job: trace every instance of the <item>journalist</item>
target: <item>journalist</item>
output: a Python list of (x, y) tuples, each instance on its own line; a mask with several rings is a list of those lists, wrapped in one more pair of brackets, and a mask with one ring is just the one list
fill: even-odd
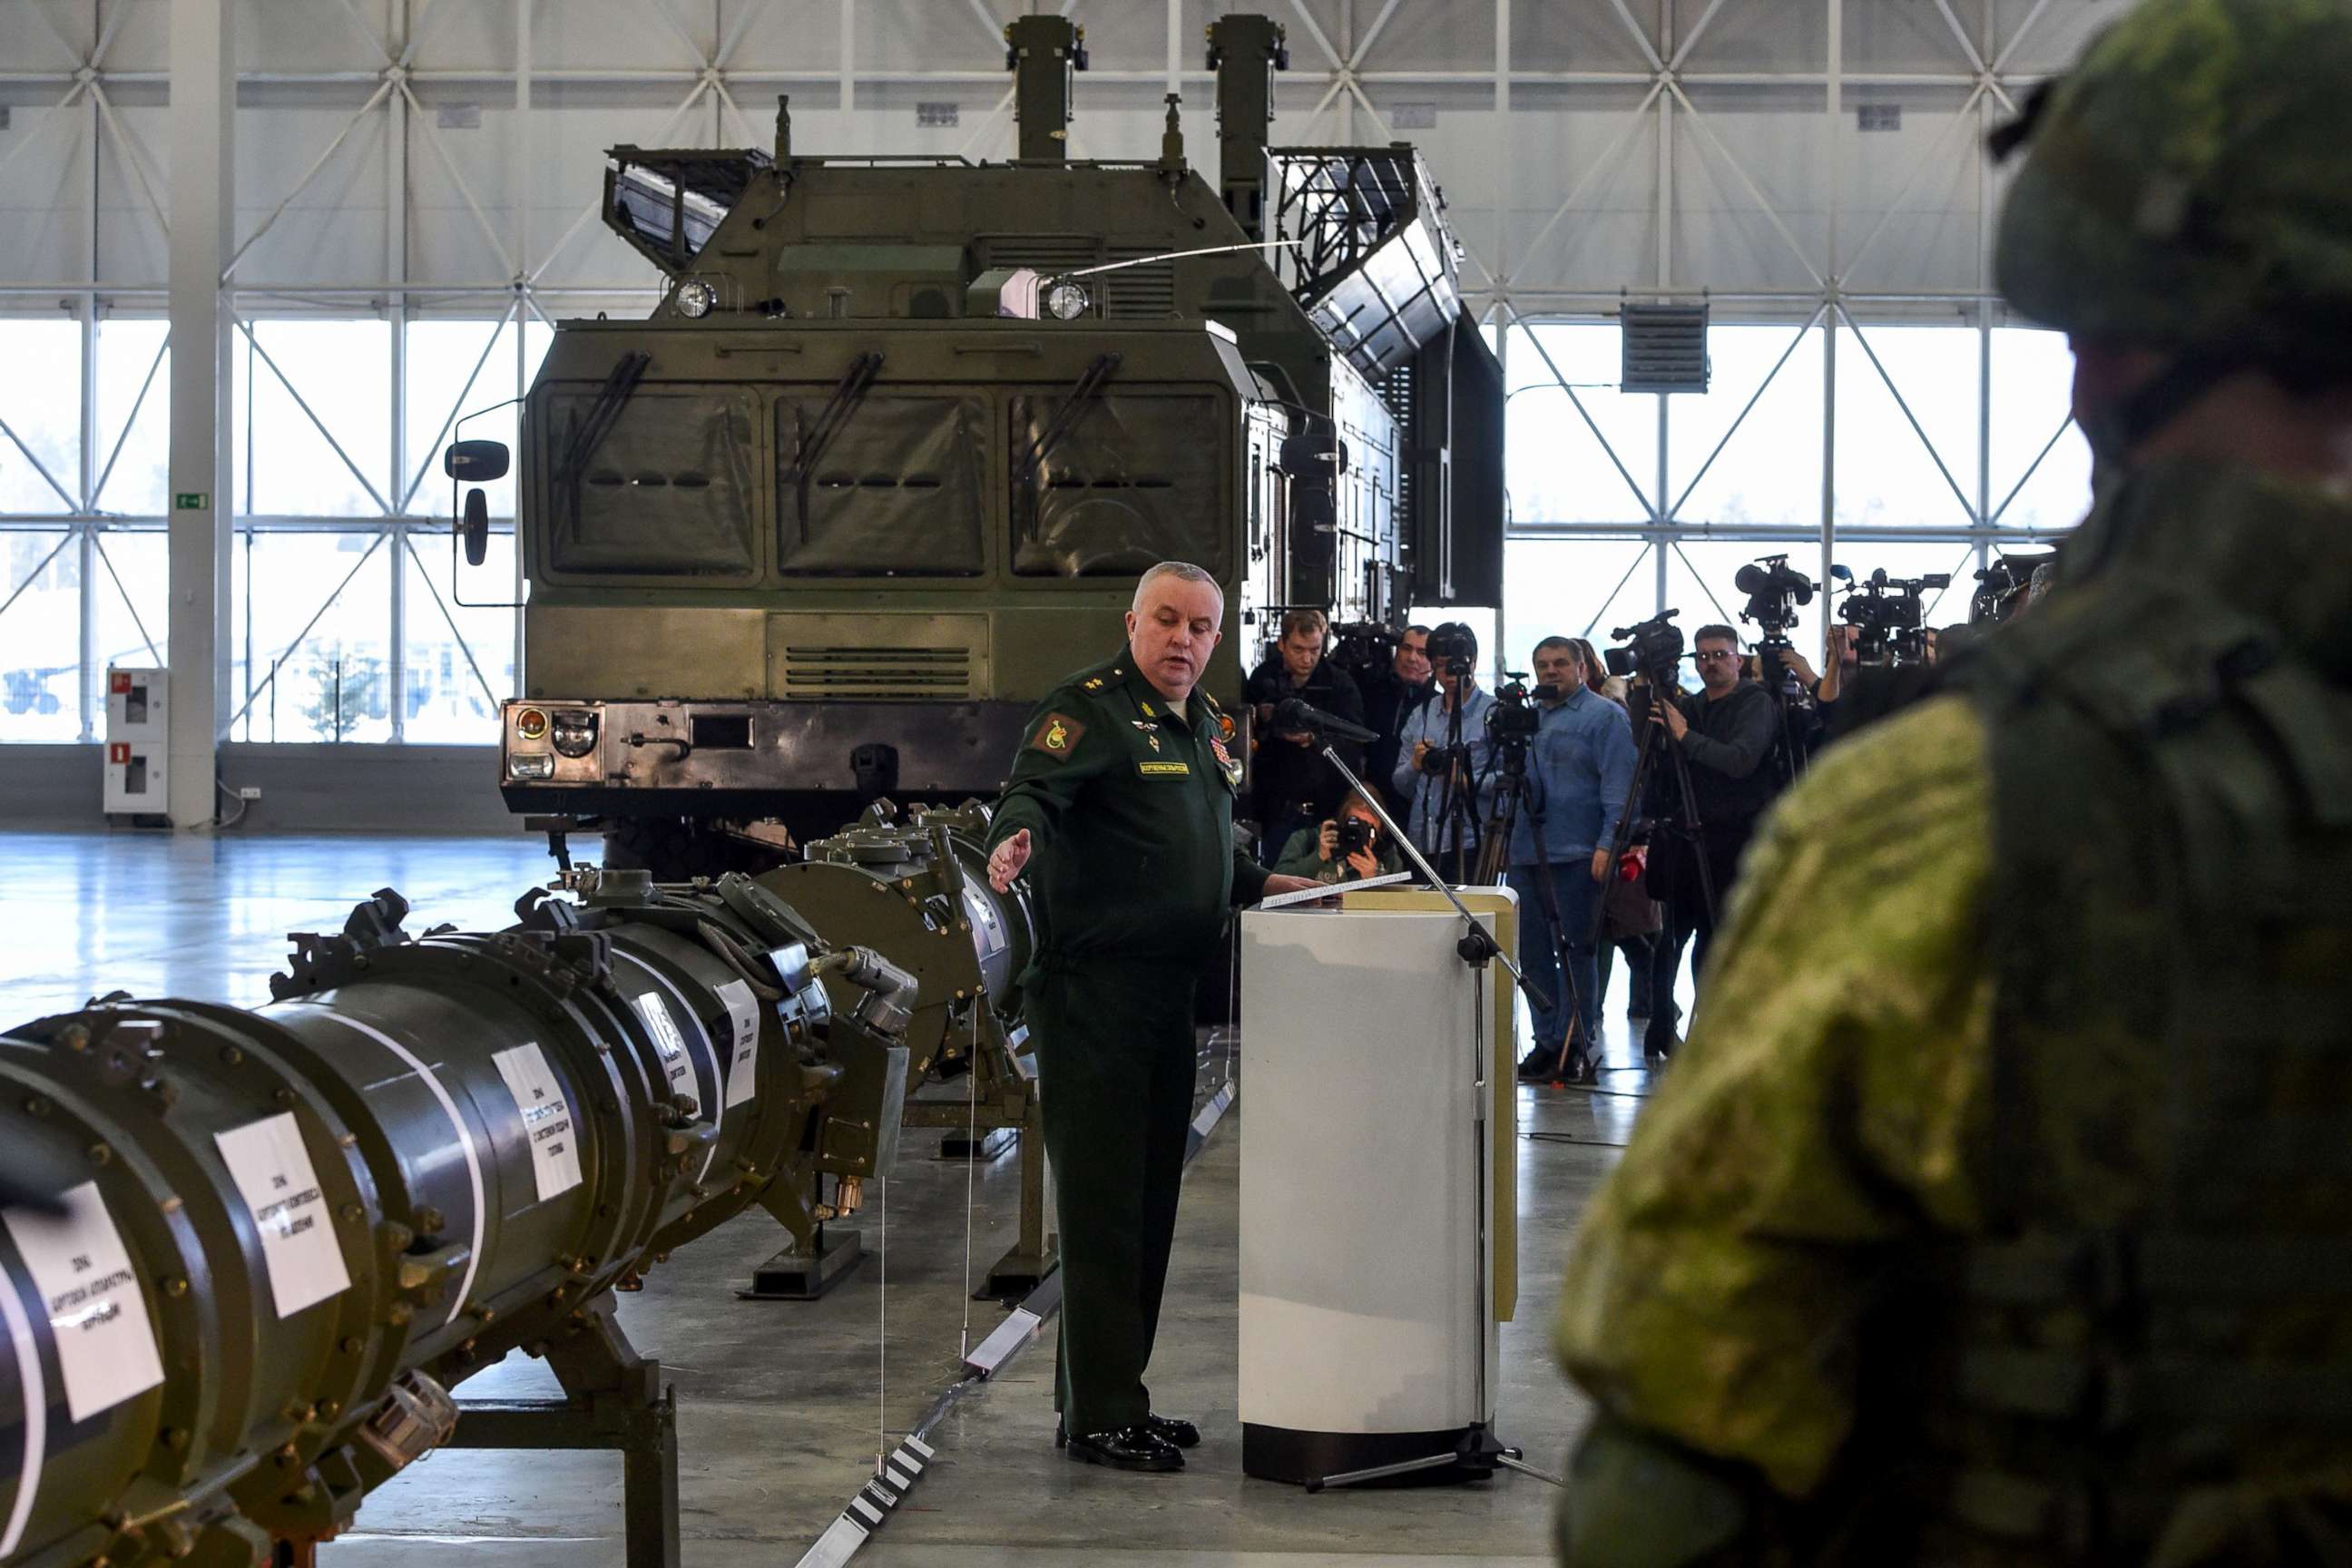
[(1570, 639), (1552, 636), (1536, 645), (1533, 659), (1540, 719), (1528, 750), (1527, 809), (1513, 826), (1508, 882), (1520, 897), (1519, 960), (1525, 975), (1551, 998), (1551, 1005), (1538, 1008), (1531, 1047), (1518, 1067), (1521, 1079), (1542, 1079), (1559, 1067), (1576, 1082), (1589, 1078), (1601, 1042), (1594, 912), (1612, 840), (1630, 791), (1636, 756), (1626, 710), (1589, 688), (1582, 658)]
[[(1359, 679), (1363, 702), (1365, 725), (1381, 738), (1366, 747), (1363, 775), (1384, 792), (1390, 791), (1399, 758), (1402, 729), (1412, 711), (1432, 694), (1432, 675), (1427, 647), (1430, 628), (1414, 624), (1405, 629), (1386, 668), (1365, 670)], [(1391, 795), (1392, 804), (1402, 812), (1407, 802), (1402, 795)]]
[[(1363, 722), (1363, 700), (1353, 677), (1324, 658), (1328, 625), (1322, 613), (1307, 608), (1286, 613), (1275, 648), (1249, 677), (1245, 695), (1255, 709), (1254, 810), (1262, 829), (1261, 852), (1270, 862), (1296, 832), (1333, 815), (1347, 789), (1345, 782), (1321, 753), (1322, 741), (1312, 732), (1276, 728), (1274, 710), (1280, 702), (1294, 698), (1350, 723)], [(1361, 764), (1361, 750), (1352, 742), (1333, 739), (1330, 745), (1351, 768)]]
[(1653, 711), (1687, 766), (1693, 799), (1682, 809), (1660, 815), (1668, 825), (1654, 842), (1649, 864), (1653, 892), (1665, 907), (1665, 923), (1654, 945), (1653, 1005), (1644, 1049), (1654, 1056), (1672, 1054), (1678, 1013), (1674, 986), (1686, 945), (1691, 952), (1696, 986), (1746, 846), (1779, 784), (1766, 762), (1777, 737), (1778, 720), (1771, 696), (1760, 684), (1742, 679), (1739, 638), (1732, 626), (1716, 623), (1697, 628), (1692, 645), (1703, 689), (1698, 693), (1667, 692)]
[(1478, 646), (1474, 633), (1462, 623), (1445, 623), (1431, 632), (1428, 646), (1436, 685), (1435, 695), (1411, 712), (1400, 735), (1400, 756), (1391, 780), (1408, 810), (1402, 826), (1426, 856), (1451, 858), (1435, 868), (1457, 883), (1465, 880), (1479, 847), (1479, 826), (1492, 800), (1491, 743), (1486, 721), (1496, 700), (1477, 684), (1475, 674)]
[(1277, 875), (1300, 877), (1328, 884), (1355, 881), (1404, 870), (1403, 857), (1360, 794), (1350, 790), (1335, 817), (1297, 829), (1288, 838), (1273, 870)]

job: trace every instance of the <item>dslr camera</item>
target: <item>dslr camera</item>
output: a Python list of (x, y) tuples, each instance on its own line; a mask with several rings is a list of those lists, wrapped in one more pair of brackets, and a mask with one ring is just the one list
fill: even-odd
[(1361, 851), (1375, 850), (1381, 840), (1382, 831), (1379, 824), (1350, 815), (1340, 816), (1337, 824), (1338, 840), (1338, 857), (1342, 859)]
[(1610, 635), (1612, 640), (1624, 646), (1603, 649), (1604, 663), (1612, 674), (1625, 678), (1639, 676), (1656, 687), (1679, 689), (1679, 666), (1685, 647), (1682, 630), (1671, 624), (1679, 613), (1677, 609), (1666, 609), (1651, 618), (1626, 627), (1613, 628)]
[(1499, 744), (1522, 744), (1536, 734), (1541, 717), (1534, 703), (1538, 698), (1552, 698), (1558, 694), (1549, 688), (1536, 688), (1531, 693), (1522, 672), (1505, 672), (1507, 682), (1496, 691), (1495, 704), (1490, 708), (1485, 720), (1492, 739)]
[(1948, 574), (1935, 574), (1914, 579), (1891, 579), (1883, 568), (1874, 570), (1868, 579), (1857, 582), (1848, 568), (1834, 565), (1832, 574), (1848, 583), (1839, 617), (1855, 628), (1856, 657), (1863, 663), (1923, 664), (1927, 658), (1924, 591), (1948, 588), (1951, 580)]

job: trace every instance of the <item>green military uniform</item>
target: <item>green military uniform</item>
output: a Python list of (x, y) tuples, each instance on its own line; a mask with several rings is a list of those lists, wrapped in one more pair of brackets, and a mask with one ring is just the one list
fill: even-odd
[(1234, 848), (1233, 814), (1240, 771), (1226, 749), (1230, 724), (1207, 694), (1195, 689), (1180, 717), (1122, 654), (1066, 680), (1035, 709), (990, 831), (991, 847), (1026, 828), (1042, 930), (1033, 967), (1024, 981), (1026, 1012), (1040, 1061), (1041, 1116), (1056, 1178), (1064, 1297), (1057, 1405), (1071, 1433), (1088, 1434), (1141, 1423), (1150, 1410), (1142, 1375), (1150, 1359), (1168, 1266), (1196, 1072), (1193, 1014), (1195, 983), (1214, 952), (1230, 904), (1260, 896), (1267, 874)]
[(2290, 387), (2315, 361), (2352, 353), (2352, 8), (2340, 0), (2145, 0), (2056, 90), (2002, 229), (2003, 289), (2040, 319), (2180, 356), (2095, 444), (2107, 468), (2051, 597), (1969, 650), (1943, 695), (1849, 741), (1786, 796), (1751, 851), (1690, 1041), (1579, 1233), (1556, 1327), (1562, 1361), (1600, 1407), (1573, 1465), (1560, 1541), (1570, 1563), (2284, 1564), (2352, 1560), (2352, 493), (2189, 458), (2116, 467), (2222, 372), (2252, 364)]

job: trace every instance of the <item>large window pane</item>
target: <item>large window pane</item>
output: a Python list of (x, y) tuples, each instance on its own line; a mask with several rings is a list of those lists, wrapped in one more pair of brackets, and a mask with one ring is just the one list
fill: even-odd
[[(240, 642), (249, 633), (253, 653), (253, 700), (236, 738), (265, 742), (383, 741), (389, 739), (389, 656), (390, 543), (382, 532), (307, 533), (261, 530), (241, 550), (235, 578), (233, 616)], [(238, 671), (238, 701), (245, 701), (244, 672)]]
[(96, 653), (99, 666), (163, 666), (168, 642), (168, 538), (159, 530), (100, 531), (96, 540), (93, 596)]
[(170, 430), (170, 369), (167, 322), (157, 320), (109, 320), (100, 322), (97, 342), (97, 464), (102, 482), (97, 500), (98, 510), (130, 515), (160, 515), (167, 511)]
[(2072, 527), (2088, 510), (2090, 498), (2090, 453), (2081, 433), (2066, 422), (2071, 400), (2072, 357), (2060, 332), (2017, 328), (1995, 330), (1992, 356), (1991, 447), (1992, 503), (2000, 526), (2050, 530)]
[(1548, 636), (1584, 637), (1599, 647), (1607, 646), (1609, 630), (1653, 614), (1655, 594), (1654, 558), (1647, 545), (1637, 540), (1513, 540), (1506, 545), (1507, 605), (1503, 652), (1511, 668), (1530, 669), (1534, 643)]
[(1713, 374), (1708, 394), (1669, 396), (1669, 503), (1680, 502), (1675, 518), (1683, 524), (1818, 524), (1822, 501), (1822, 353), (1820, 330), (1769, 325), (1713, 327), (1708, 335)]
[(68, 532), (46, 531), (0, 531), (0, 742), (69, 742), (79, 737), (80, 722), (79, 686), (79, 584), (78, 550)]
[[(404, 740), (420, 743), (496, 744), (499, 702), (514, 691), (515, 610), (502, 605), (468, 607), (453, 595), (449, 545), (446, 537), (415, 531), (409, 538), (414, 552), (401, 563), (406, 573), (404, 620)], [(457, 590), (469, 599), (508, 600), (513, 574), (514, 541), (511, 533), (495, 532), (489, 537), (484, 567), (458, 569)]]
[(1978, 479), (1979, 339), (1975, 330), (1959, 326), (1864, 326), (1857, 330), (1842, 325), (1837, 336), (1836, 510), (1839, 525), (1955, 527), (1973, 523)]
[[(515, 326), (488, 320), (414, 321), (407, 326), (405, 433), (409, 473), (401, 479), (403, 492), (416, 487), (406, 506), (412, 515), (441, 517), (451, 513), (453, 486), (442, 470), (441, 457), (447, 445), (457, 439), (494, 439), (515, 447), (516, 409), (499, 406), (518, 395)], [(483, 487), (492, 517), (512, 517), (518, 453), (508, 475)]]
[(375, 497), (389, 489), (390, 411), (389, 326), (378, 321), (278, 320), (253, 323), (257, 353), (251, 363), (251, 510), (257, 515), (381, 516)]
[(0, 318), (0, 513), (69, 514), (78, 510), (81, 327), (76, 321)]
[(1615, 389), (1622, 370), (1621, 332), (1613, 323), (1568, 323), (1514, 329), (1510, 343), (1506, 443), (1507, 483), (1513, 521), (1645, 522), (1656, 471), (1657, 399), (1648, 395), (1623, 395)]

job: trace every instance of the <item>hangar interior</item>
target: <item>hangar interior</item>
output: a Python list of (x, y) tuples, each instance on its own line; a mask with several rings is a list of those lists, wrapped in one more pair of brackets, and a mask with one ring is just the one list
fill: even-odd
[[(528, 682), (515, 475), (488, 480), (482, 563), (463, 565), (443, 449), (457, 437), (524, 441), (516, 410), (563, 321), (645, 317), (671, 283), (600, 218), (610, 147), (768, 149), (787, 93), (795, 150), (848, 159), (1003, 161), (1016, 150), (1006, 25), (1034, 11), (1080, 25), (1089, 64), (1070, 79), (1069, 160), (1159, 157), (1171, 111), (1192, 166), (1213, 174), (1220, 132), (1202, 0), (20, 0), (0, 11), (0, 837), (11, 1026), (113, 992), (257, 1005), (292, 931), (339, 929), (355, 900), (397, 887), (425, 924), (489, 931), (552, 867), (496, 787), (501, 706)], [(1934, 622), (1964, 619), (1969, 573), (2070, 529), (2088, 502), (2089, 453), (2069, 422), (2064, 340), (2013, 317), (1991, 291), (1988, 255), (2002, 180), (1982, 142), (2117, 8), (2106, 0), (1268, 0), (1289, 64), (1273, 78), (1274, 143), (1326, 149), (1412, 144), (1442, 190), (1463, 298), (1503, 373), (1505, 529), (1501, 602), (1448, 609), (1479, 633), (1488, 670), (1522, 670), (1543, 636), (1591, 638), (1673, 607), (1685, 626), (1736, 618), (1738, 567), (1779, 553), (1810, 577), (1951, 575)], [(738, 1301), (734, 1289), (779, 1241), (772, 1218), (744, 1214), (621, 1297), (621, 1321), (675, 1384), (685, 1561), (801, 1560), (884, 1458), (928, 1418), (933, 1470), (858, 1556), (873, 1563), (1548, 1562), (1550, 1490), (1524, 1474), (1462, 1489), (1307, 1493), (1241, 1476), (1232, 1348), (1242, 1211), (1241, 1097), (1203, 1138), (1188, 1176), (1160, 1353), (1169, 1399), (1209, 1428), (1190, 1476), (1128, 1479), (1062, 1465), (1052, 1446), (1053, 1323), (995, 1378), (965, 1388), (960, 1359), (1004, 1320), (971, 1283), (1019, 1232), (1024, 1175), (1017, 1157), (939, 1159), (925, 1130), (866, 1197), (867, 1264), (817, 1302)], [(341, 1563), (622, 1562), (618, 1458), (486, 1450), (441, 1454), (389, 1481), (319, 1556)], [(1581, 1416), (1548, 1350), (1548, 1316), (1569, 1234), (1651, 1081), (1611, 1004), (1609, 1093), (1517, 1089), (1517, 1311), (1501, 1331), (1503, 1435), (1556, 1468)], [(209, 732), (172, 747), (168, 826), (109, 822), (110, 670), (169, 668), (171, 704), (210, 715)], [(1623, 391), (1628, 308), (1706, 307), (1706, 389)], [(466, 1383), (464, 1399), (544, 1396), (554, 1380), (522, 1353)], [(1203, 1095), (1231, 1078), (1232, 1037), (1203, 1035)], [(1826, 595), (1791, 632), (1818, 651)]]

